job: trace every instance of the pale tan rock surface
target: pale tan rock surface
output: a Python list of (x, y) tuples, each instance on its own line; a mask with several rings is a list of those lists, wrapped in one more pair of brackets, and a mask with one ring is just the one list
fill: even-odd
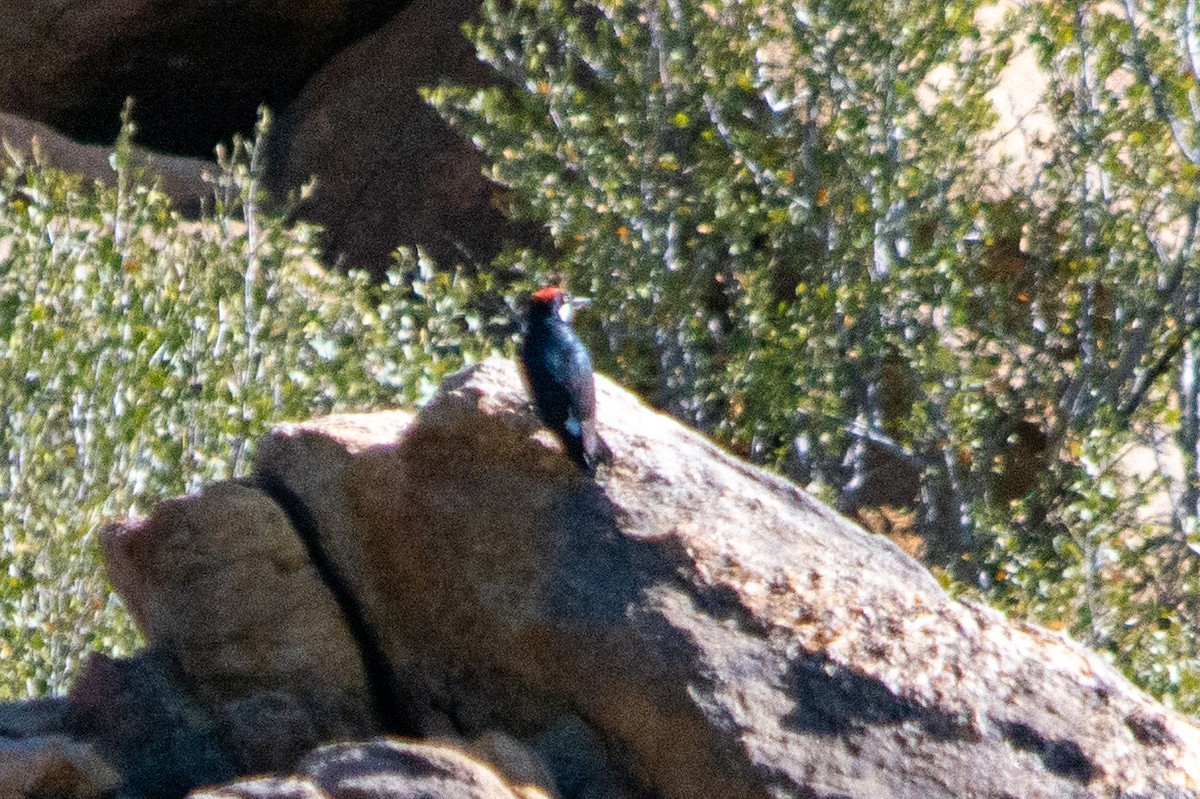
[(279, 506), (256, 489), (234, 483), (217, 483), (198, 495), (160, 503), (148, 519), (112, 526), (101, 532), (101, 543), (110, 578), (151, 646), (171, 651), (203, 704), (210, 709), (269, 690), (297, 691), (350, 707), (361, 704), (363, 677), (360, 657), (332, 598), (315, 573), (302, 544)]

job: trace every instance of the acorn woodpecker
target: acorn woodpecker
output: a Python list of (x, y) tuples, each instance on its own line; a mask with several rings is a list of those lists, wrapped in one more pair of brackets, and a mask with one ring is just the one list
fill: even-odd
[(560, 288), (552, 286), (533, 292), (528, 309), (526, 328), (521, 351), (522, 367), (539, 416), (562, 442), (569, 456), (585, 474), (593, 476), (603, 445), (595, 430), (595, 391), (591, 359), (584, 345), (571, 327), (570, 320), (574, 306), (587, 304), (587, 300), (577, 299), (571, 302)]

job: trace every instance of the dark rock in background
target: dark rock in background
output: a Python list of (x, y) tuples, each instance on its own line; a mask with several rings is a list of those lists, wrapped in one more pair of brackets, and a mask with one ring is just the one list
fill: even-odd
[(520, 230), (505, 218), (493, 196), (497, 190), (481, 173), (487, 162), (471, 143), (452, 130), (418, 94), (418, 89), (445, 81), (475, 86), (489, 82), (490, 72), (474, 57), (474, 49), (459, 30), (478, 8), (478, 0), (415, 0), (381, 29), (335, 56), (280, 115), (271, 138), (269, 184), (278, 196), (297, 189), (314, 174), (318, 179), (316, 195), (300, 208), (299, 215), (324, 227), (323, 246), (328, 264), (366, 267), (380, 275), (390, 264), (396, 244), (421, 245), (443, 266), (461, 262), (474, 266), (486, 264), (498, 251), (505, 235), (517, 235), (529, 242), (536, 240), (533, 230)]
[[(267, 185), (280, 203), (315, 175), (318, 192), (299, 209), (297, 216), (321, 225), (326, 267), (364, 268), (381, 277), (398, 245), (422, 246), (443, 266), (485, 267), (509, 236), (529, 245), (543, 243), (539, 226), (513, 224), (500, 212), (495, 187), (482, 177), (485, 159), (471, 144), (449, 128), (416, 91), (445, 79), (474, 86), (491, 79), (458, 28), (478, 9), (478, 0), (309, 0), (291, 4), (187, 2), (168, 6), (148, 0), (0, 0), (0, 113), (8, 112), (8, 128), (44, 124), (61, 133), (48, 153), (51, 164), (94, 176), (117, 133), (122, 102), (132, 95), (138, 143), (156, 151), (155, 170), (164, 173), (164, 189), (192, 216), (208, 189), (186, 179), (200, 161), (169, 157), (166, 153), (212, 159), (214, 146), (236, 133), (251, 134), (259, 105), (273, 107), (277, 118), (269, 142)], [(22, 144), (30, 137), (21, 129), (8, 137)], [(71, 140), (104, 144), (93, 149)]]
[(214, 145), (237, 131), (251, 130), (259, 104), (281, 105), (294, 96), (320, 65), (347, 43), (377, 27), (403, 6), (403, 0), (303, 0), (285, 3), (244, 0), (235, 3), (194, 0), (165, 4), (151, 0), (0, 0), (0, 109), (48, 124), (69, 136), (89, 142), (110, 143), (116, 136), (119, 112), (127, 96), (134, 96), (143, 145), (165, 151), (209, 158)]

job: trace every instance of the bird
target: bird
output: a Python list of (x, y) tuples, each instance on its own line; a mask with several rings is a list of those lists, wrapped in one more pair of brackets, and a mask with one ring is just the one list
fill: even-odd
[(592, 361), (585, 346), (571, 326), (573, 308), (589, 304), (586, 298), (569, 299), (559, 286), (547, 286), (532, 293), (527, 311), (526, 326), (521, 349), (521, 364), (538, 416), (558, 437), (570, 458), (585, 475), (593, 476), (598, 462), (607, 451), (597, 433), (595, 423), (596, 403)]

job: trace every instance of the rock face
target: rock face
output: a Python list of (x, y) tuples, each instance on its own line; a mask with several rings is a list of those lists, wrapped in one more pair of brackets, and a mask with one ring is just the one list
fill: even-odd
[[(549, 799), (651, 799), (825, 797), (1156, 799), (1200, 797), (1200, 730), (1131, 686), (1097, 656), (1059, 636), (950, 599), (924, 569), (884, 538), (867, 535), (786, 482), (736, 460), (605, 380), (598, 379), (599, 427), (615, 459), (593, 482), (582, 477), (533, 414), (514, 364), (493, 359), (453, 377), (421, 412), (338, 417), (279, 428), (259, 449), (256, 481), (214, 485), (199, 496), (165, 502), (148, 519), (112, 527), (103, 535), (109, 571), (152, 646), (127, 662), (96, 657), (66, 700), (0, 715), (0, 737), (71, 736), (117, 770), (127, 799), (174, 799), (202, 785), (202, 797), (545, 797)], [(318, 554), (357, 598), (388, 678), (401, 688), (422, 743), (379, 740), (307, 752), (320, 741), (371, 739), (378, 728), (365, 709), (364, 662), (322, 572), (309, 562), (290, 521), (317, 528)], [(290, 488), (283, 501), (265, 497), (268, 476)], [(268, 771), (277, 777), (237, 782), (232, 777)]]
[[(316, 175), (319, 188), (297, 214), (321, 226), (326, 265), (366, 268), (382, 276), (397, 245), (422, 246), (443, 265), (484, 266), (499, 250), (506, 235), (528, 245), (544, 241), (537, 225), (512, 223), (500, 212), (495, 187), (483, 178), (484, 158), (471, 144), (449, 128), (417, 92), (444, 79), (475, 86), (492, 78), (458, 28), (478, 9), (478, 0), (313, 0), (299, 3), (156, 3), (145, 0), (0, 0), (0, 134), (23, 147), (35, 133), (54, 165), (95, 178), (108, 177), (108, 148), (75, 141), (110, 143), (116, 136), (124, 98), (134, 97), (139, 142), (160, 151), (210, 158), (217, 143), (252, 130), (257, 107), (266, 104), (279, 112), (270, 135), (267, 185), (280, 201)], [(186, 216), (195, 214), (210, 188), (198, 176), (212, 164), (191, 158), (155, 154), (152, 167)]]
[(429, 707), (449, 708), (455, 724), (470, 734), (491, 727), (533, 734), (566, 712), (580, 716), (596, 734), (634, 795), (753, 797), (782, 796), (929, 797), (1200, 796), (1200, 731), (1134, 689), (1098, 657), (1040, 628), (1008, 623), (995, 611), (950, 600), (923, 568), (885, 540), (867, 536), (790, 485), (736, 460), (600, 379), (600, 430), (615, 454), (615, 465), (595, 483), (584, 481), (535, 422), (513, 365), (490, 361), (448, 382), (399, 441), (342, 454), (312, 447), (317, 430), (280, 434), (262, 448), (260, 466), (286, 474), (316, 468), (325, 478), (301, 492), (309, 506), (343, 509), (321, 516), (323, 536), (360, 541), (361, 554), (341, 564), (376, 589), (372, 611), (393, 662), (422, 677)]
[(440, 263), (485, 264), (499, 251), (503, 235), (518, 232), (492, 201), (496, 190), (481, 174), (486, 162), (481, 153), (454, 131), (418, 94), (418, 89), (445, 80), (477, 86), (491, 79), (459, 28), (478, 9), (479, 0), (415, 0), (378, 31), (341, 52), (311, 79), (297, 99), (281, 114), (272, 136), (269, 185), (280, 197), (317, 176), (317, 191), (297, 212), (326, 229), (322, 241), (328, 265), (339, 263), (372, 269), (378, 275), (391, 265), (391, 254), (398, 244), (421, 245)]
[[(163, 502), (148, 520), (110, 528), (102, 532), (102, 544), (114, 587), (120, 592), (152, 649), (170, 654), (198, 708), (211, 715), (223, 741), (233, 743), (231, 757), (245, 770), (260, 770), (285, 766), (320, 741), (375, 732), (365, 692), (361, 657), (328, 590), (319, 580), (282, 508), (255, 488), (227, 482), (214, 486), (200, 496)], [(113, 691), (106, 686), (91, 692), (106, 709)]]
[(246, 0), (236, 3), (187, 1), (165, 5), (154, 0), (1, 0), (0, 11), (0, 109), (52, 125), (73, 137), (105, 142), (115, 139), (119, 111), (127, 95), (137, 98), (139, 124), (150, 146), (207, 157), (217, 141), (252, 127), (256, 108), (263, 103), (276, 105), (292, 97), (323, 62), (344, 45), (380, 24), (403, 5), (403, 0), (309, 0), (287, 3)]

